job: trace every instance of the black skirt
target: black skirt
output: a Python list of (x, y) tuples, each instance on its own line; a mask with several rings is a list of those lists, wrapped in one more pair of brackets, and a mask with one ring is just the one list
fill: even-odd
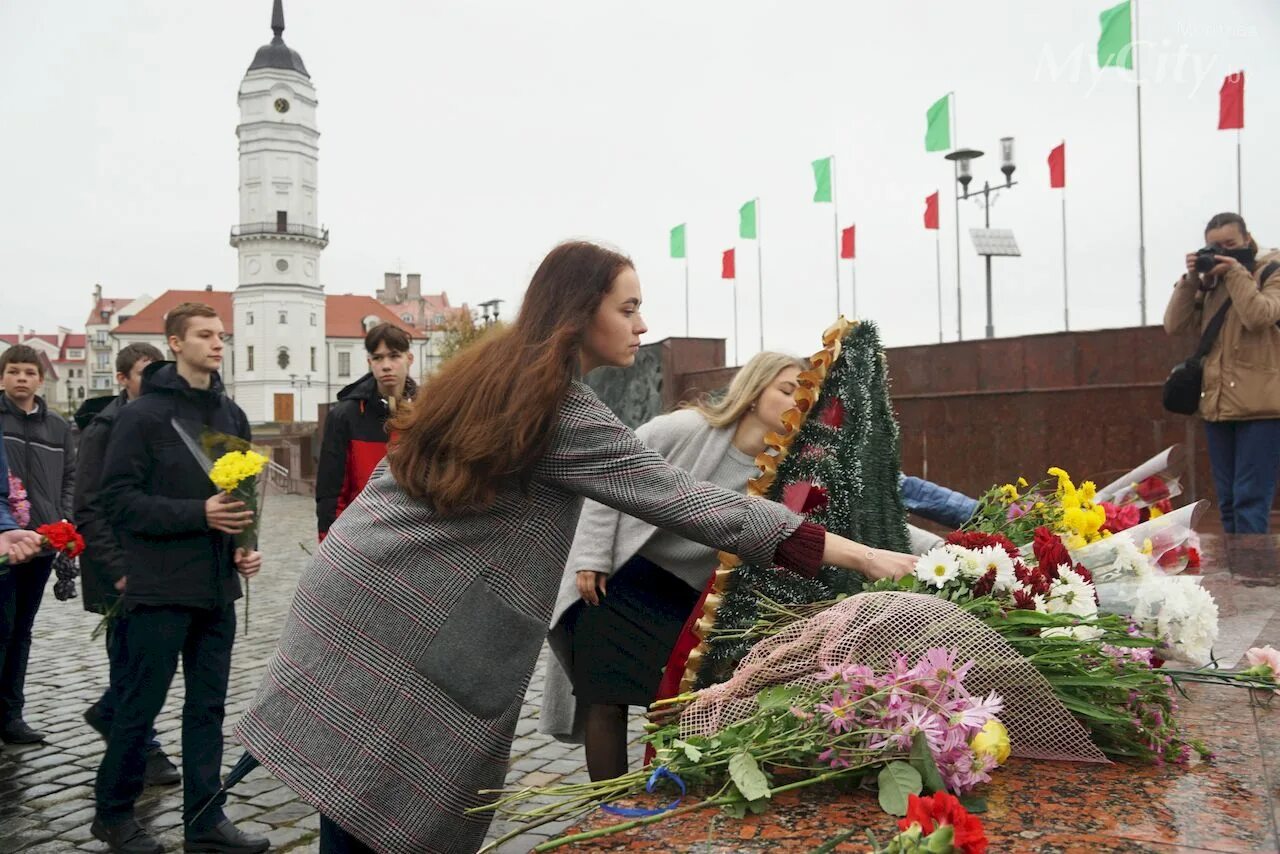
[(635, 556), (607, 580), (607, 593), (597, 607), (580, 600), (562, 618), (570, 639), (573, 666), (570, 674), (576, 698), (592, 704), (648, 706), (654, 699), (665, 666), (683, 626), (702, 593), (643, 557)]

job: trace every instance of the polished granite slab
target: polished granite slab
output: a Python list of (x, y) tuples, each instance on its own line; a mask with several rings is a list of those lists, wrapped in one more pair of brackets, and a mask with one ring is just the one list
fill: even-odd
[[(1255, 852), (1280, 850), (1277, 807), (1280, 802), (1280, 697), (1252, 703), (1247, 691), (1193, 684), (1180, 702), (1181, 719), (1188, 734), (1205, 742), (1215, 756), (1186, 766), (1101, 765), (1012, 759), (981, 792), (990, 807), (982, 817), (993, 852)], [(880, 811), (872, 792), (797, 791), (781, 796), (768, 813), (739, 820), (713, 810), (699, 811), (604, 838), (576, 843), (572, 850), (614, 851), (743, 852), (807, 852), (849, 828), (870, 828), (883, 844), (895, 831), (895, 820)], [(1280, 536), (1204, 536), (1203, 582), (1219, 604), (1221, 637), (1214, 651), (1224, 668), (1234, 668), (1249, 646), (1280, 643)], [(622, 820), (597, 812), (577, 829), (597, 829)], [(860, 834), (836, 851), (870, 851), (869, 842)]]

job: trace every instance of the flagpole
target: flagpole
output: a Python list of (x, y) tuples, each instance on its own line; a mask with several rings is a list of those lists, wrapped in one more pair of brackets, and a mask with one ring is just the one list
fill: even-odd
[(685, 311), (686, 320), (685, 329), (685, 337), (688, 338), (690, 334), (690, 318), (689, 291), (689, 265), (687, 249), (686, 247), (684, 262)]
[(1242, 146), (1241, 139), (1242, 133), (1240, 129), (1237, 129), (1237, 213), (1243, 217), (1242, 188)]
[(736, 251), (735, 253), (735, 264), (733, 282), (733, 307), (734, 329), (734, 363), (736, 367), (741, 364), (739, 360), (739, 342), (738, 307), (738, 295), (736, 271)]
[(1131, 9), (1133, 36), (1132, 51), (1135, 75), (1136, 88), (1138, 167), (1139, 235), (1140, 310), (1140, 324), (1146, 326), (1147, 320), (1144, 198), (1142, 126), (1142, 110), (1141, 83), (1138, 45), (1140, 44), (1139, 29), (1138, 0), (1132, 0)]
[(1062, 212), (1062, 241), (1063, 247), (1062, 252), (1063, 274), (1064, 309), (1064, 330), (1069, 331), (1068, 269), (1067, 250), (1067, 207), (1064, 181), (1061, 200)]
[(942, 289), (941, 250), (940, 230), (935, 229), (935, 240), (937, 271), (937, 295), (938, 329), (939, 343), (943, 343), (944, 338), (943, 329), (942, 302), (943, 302)]
[[(959, 202), (958, 161), (953, 161), (953, 184), (955, 227), (956, 271), (957, 329), (958, 340), (963, 340), (962, 293), (961, 288), (961, 264)], [(954, 91), (949, 93), (952, 100), (951, 121), (954, 136), (955, 147), (959, 148), (958, 119), (958, 111), (956, 107), (956, 97)]]
[(851, 263), (851, 319), (857, 319), (857, 301), (856, 278), (856, 257), (850, 259)]
[(761, 206), (759, 197), (755, 198), (755, 216), (757, 256), (758, 302), (759, 318), (760, 352), (764, 352), (764, 338), (763, 323), (764, 315), (762, 269), (762, 251)]
[(840, 236), (836, 180), (836, 169), (835, 154), (830, 156), (830, 175), (833, 218), (835, 289), (837, 319), (841, 314), (840, 271)]

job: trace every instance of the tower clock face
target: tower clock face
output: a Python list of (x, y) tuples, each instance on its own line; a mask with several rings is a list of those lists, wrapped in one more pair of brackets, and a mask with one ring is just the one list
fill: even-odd
[(277, 98), (274, 103), (274, 107), (277, 112), (283, 114), (288, 112), (290, 108), (290, 102), (284, 98)]

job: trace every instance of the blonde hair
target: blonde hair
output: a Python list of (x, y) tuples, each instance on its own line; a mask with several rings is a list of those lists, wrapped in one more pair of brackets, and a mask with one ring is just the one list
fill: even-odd
[(695, 408), (713, 428), (722, 428), (735, 424), (745, 413), (782, 371), (792, 368), (804, 370), (808, 367), (804, 360), (784, 353), (764, 351), (751, 358), (737, 373), (723, 396), (713, 399), (704, 393), (697, 401), (685, 404), (683, 408)]

